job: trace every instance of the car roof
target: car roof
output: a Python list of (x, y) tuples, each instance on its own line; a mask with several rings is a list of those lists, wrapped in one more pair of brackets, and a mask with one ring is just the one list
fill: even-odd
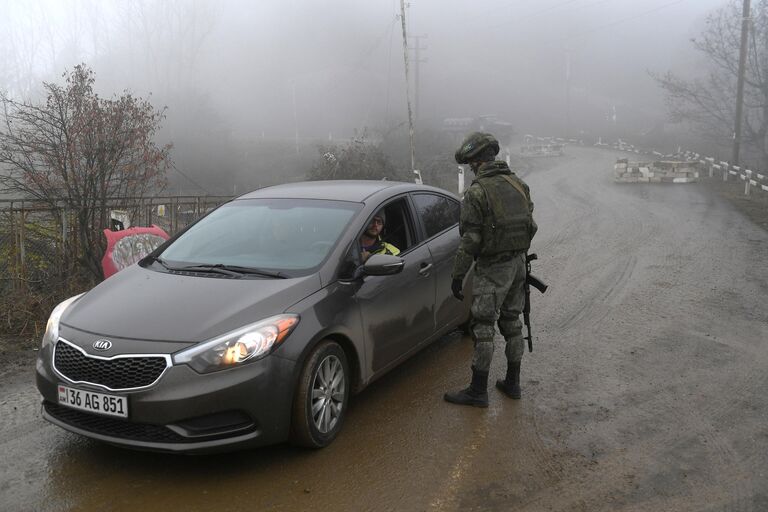
[(356, 202), (365, 202), (368, 198), (386, 190), (388, 196), (411, 191), (424, 191), (437, 192), (453, 196), (450, 192), (434, 187), (405, 182), (381, 180), (327, 180), (323, 181), (309, 181), (289, 183), (267, 187), (242, 195), (236, 199), (273, 198), (317, 199), (351, 201)]

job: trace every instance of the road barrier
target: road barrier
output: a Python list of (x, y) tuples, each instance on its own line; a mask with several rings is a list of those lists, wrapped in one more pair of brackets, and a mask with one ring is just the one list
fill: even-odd
[(673, 160), (664, 160), (649, 162), (630, 162), (626, 159), (619, 159), (615, 165), (615, 172), (614, 181), (624, 183), (692, 183), (698, 181), (699, 175), (698, 162), (685, 160), (681, 161)]
[(565, 142), (563, 139), (557, 139), (550, 137), (536, 137), (532, 135), (525, 135), (525, 145), (521, 146), (520, 151), (521, 156), (530, 157), (540, 157), (561, 156), (564, 154)]
[[(717, 174), (721, 174), (723, 181), (727, 182), (730, 176), (734, 176), (745, 182), (744, 194), (749, 195), (753, 189), (768, 193), (768, 174), (732, 165), (725, 161), (719, 161), (712, 157), (705, 157), (695, 152), (682, 150), (679, 146), (677, 152), (670, 154), (664, 154), (657, 151), (641, 149), (620, 139), (613, 143), (604, 143), (601, 137), (593, 146), (602, 148), (657, 157), (659, 161), (695, 162), (708, 168), (708, 177), (713, 178)], [(646, 178), (644, 173), (638, 172), (634, 177)], [(643, 166), (648, 168), (647, 164), (633, 164), (637, 168)], [(652, 172), (649, 168), (646, 174)], [(615, 181), (625, 181), (620, 178)], [(637, 181), (646, 181), (644, 178)], [(620, 168), (614, 168), (618, 172)], [(692, 175), (686, 178), (693, 178)]]
[(709, 166), (709, 176), (714, 177), (715, 171), (722, 173), (723, 181), (728, 181), (729, 176), (735, 176), (745, 182), (745, 187), (744, 191), (745, 195), (749, 195), (753, 187), (758, 190), (768, 192), (768, 175), (747, 169), (743, 169), (739, 166), (732, 166), (727, 162), (721, 161), (716, 164), (714, 158), (709, 157), (700, 160), (700, 163)]

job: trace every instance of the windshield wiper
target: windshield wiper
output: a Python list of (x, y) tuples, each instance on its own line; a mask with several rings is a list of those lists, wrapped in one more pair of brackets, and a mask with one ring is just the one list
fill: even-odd
[(197, 265), (178, 267), (168, 265), (165, 260), (158, 256), (153, 256), (151, 259), (161, 264), (166, 269), (172, 271), (184, 271), (188, 270), (191, 271), (210, 272), (223, 274), (231, 276), (238, 276), (242, 274), (231, 270), (223, 269), (216, 265)]
[(246, 274), (260, 275), (270, 277), (284, 279), (288, 278), (288, 276), (279, 271), (275, 272), (257, 268), (251, 267), (232, 265), (223, 265), (222, 267), (236, 272), (240, 272)]
[(259, 275), (269, 277), (285, 279), (287, 276), (279, 272), (275, 272), (249, 267), (235, 265), (219, 264), (210, 264), (206, 265), (197, 265), (185, 266), (174, 270), (207, 271), (225, 273), (231, 275), (240, 275), (244, 274)]
[(157, 256), (151, 256), (151, 255), (148, 257), (150, 261), (155, 261), (159, 263), (165, 268), (169, 270), (175, 270), (175, 269), (167, 264), (161, 257)]

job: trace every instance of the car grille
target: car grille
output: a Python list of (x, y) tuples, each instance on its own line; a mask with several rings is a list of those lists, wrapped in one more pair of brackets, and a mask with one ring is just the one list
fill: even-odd
[(132, 389), (150, 386), (160, 377), (167, 367), (167, 359), (161, 356), (148, 356), (122, 357), (108, 360), (91, 357), (65, 342), (57, 341), (54, 352), (54, 367), (61, 375), (74, 382), (84, 382), (104, 386), (111, 390), (119, 390)]
[(62, 422), (77, 428), (98, 434), (121, 439), (136, 441), (162, 443), (177, 443), (192, 442), (196, 439), (185, 438), (165, 426), (131, 422), (83, 412), (46, 401), (44, 406), (47, 413)]

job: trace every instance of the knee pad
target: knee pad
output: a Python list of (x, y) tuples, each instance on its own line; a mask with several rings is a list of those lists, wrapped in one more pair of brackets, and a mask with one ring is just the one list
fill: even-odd
[(476, 344), (480, 342), (490, 341), (491, 344), (495, 336), (495, 328), (493, 324), (482, 322), (473, 321), (470, 330), (473, 338)]
[(498, 323), (500, 332), (506, 339), (513, 338), (518, 336), (522, 336), (522, 329), (523, 323), (518, 319), (507, 319), (501, 318)]

